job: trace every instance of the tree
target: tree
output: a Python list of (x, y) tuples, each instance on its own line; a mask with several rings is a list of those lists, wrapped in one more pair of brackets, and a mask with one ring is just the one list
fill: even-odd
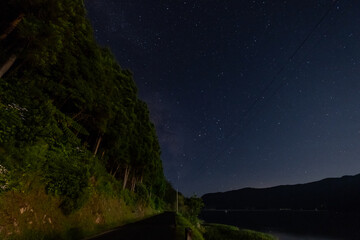
[(191, 222), (195, 223), (197, 222), (197, 218), (201, 211), (204, 206), (204, 204), (201, 198), (199, 198), (195, 195), (193, 196), (185, 199), (186, 210), (185, 215)]

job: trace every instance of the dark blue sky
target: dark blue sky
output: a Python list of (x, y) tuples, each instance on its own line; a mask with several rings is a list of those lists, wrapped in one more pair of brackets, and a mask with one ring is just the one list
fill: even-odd
[[(122, 67), (131, 69), (134, 73), (140, 96), (149, 106), (152, 120), (156, 126), (162, 150), (162, 157), (166, 178), (187, 195), (229, 190), (245, 187), (264, 187), (282, 184), (302, 183), (329, 177), (356, 174), (360, 172), (360, 3), (354, 0), (327, 0), (255, 1), (221, 0), (183, 1), (107, 0), (87, 0), (86, 3), (96, 38), (101, 45), (110, 47)], [(291, 61), (288, 60), (330, 8), (330, 12), (304, 44)]]

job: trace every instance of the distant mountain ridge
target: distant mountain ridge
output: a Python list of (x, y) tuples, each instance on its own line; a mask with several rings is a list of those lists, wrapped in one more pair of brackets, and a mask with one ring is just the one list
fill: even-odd
[(205, 205), (205, 209), (237, 209), (260, 210), (280, 210), (284, 209), (299, 210), (321, 210), (344, 211), (360, 211), (360, 174), (353, 176), (344, 176), (340, 178), (328, 178), (318, 181), (309, 183), (292, 185), (284, 185), (261, 189), (251, 188), (247, 188), (225, 192), (213, 193), (206, 194), (202, 196)]

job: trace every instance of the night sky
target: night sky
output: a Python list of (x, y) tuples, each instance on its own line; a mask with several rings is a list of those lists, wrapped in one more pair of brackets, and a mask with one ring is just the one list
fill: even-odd
[(246, 187), (267, 187), (282, 184), (304, 183), (329, 177), (360, 174), (360, 1), (350, 0), (290, 0), (286, 1), (194, 0), (183, 1), (169, 0), (87, 0), (86, 4), (96, 39), (101, 45), (110, 47), (122, 67), (133, 70), (140, 98), (147, 102), (160, 140), (165, 177), (176, 187), (187, 196), (194, 194), (201, 195), (208, 192), (224, 191)]

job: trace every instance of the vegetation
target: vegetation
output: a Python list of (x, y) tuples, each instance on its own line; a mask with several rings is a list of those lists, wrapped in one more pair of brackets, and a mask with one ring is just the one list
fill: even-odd
[[(173, 209), (176, 195), (170, 183), (165, 181), (160, 156), (160, 149), (154, 126), (150, 121), (148, 107), (137, 96), (137, 91), (131, 71), (121, 68), (109, 50), (98, 46), (94, 40), (82, 0), (11, 0), (0, 2), (2, 13), (0, 17), (0, 239), (77, 239), (97, 233), (112, 227), (134, 221), (163, 209)], [(203, 239), (202, 234), (204, 230), (199, 224), (197, 217), (203, 206), (201, 199), (195, 197), (185, 198), (179, 195), (180, 210), (185, 217), (177, 216), (177, 234), (184, 239), (184, 229), (190, 227), (192, 231), (193, 239)], [(205, 230), (205, 239), (209, 235), (220, 233), (220, 228)]]
[(204, 238), (207, 240), (261, 240), (277, 240), (273, 236), (266, 234), (249, 230), (241, 230), (238, 228), (233, 226), (218, 224), (208, 224), (204, 225), (205, 229)]
[(199, 226), (195, 226), (188, 220), (184, 217), (178, 214), (176, 217), (176, 239), (179, 240), (185, 239), (185, 229), (191, 229), (191, 235), (193, 240), (204, 240), (204, 238), (202, 234), (202, 230)]
[(258, 240), (276, 240), (276, 238), (270, 235), (264, 233), (248, 230), (238, 228), (234, 226), (225, 225), (221, 224), (207, 224), (209, 223), (199, 225), (199, 223), (195, 225), (186, 218), (178, 214), (176, 217), (176, 239), (180, 240), (185, 238), (185, 229), (189, 229), (191, 231), (191, 235), (192, 239), (197, 240)]
[(110, 228), (136, 221), (155, 213), (149, 206), (141, 210), (137, 204), (126, 203), (120, 196), (109, 197), (102, 194), (92, 194), (80, 209), (68, 215), (64, 215), (59, 207), (60, 199), (46, 193), (41, 183), (32, 182), (32, 186), (26, 192), (16, 191), (9, 191), (1, 195), (0, 200), (0, 220), (1, 232), (0, 239), (79, 239), (102, 232)]
[(176, 216), (176, 233), (177, 239), (185, 239), (185, 229), (190, 229), (191, 233), (192, 239), (219, 240), (230, 240), (234, 239), (239, 240), (277, 240), (273, 236), (266, 234), (249, 230), (241, 230), (236, 227), (227, 225), (217, 224), (202, 223), (198, 218), (198, 216), (204, 206), (202, 199), (195, 196), (189, 198), (185, 198), (184, 196), (180, 195), (179, 200), (179, 209), (180, 213)]
[[(165, 192), (168, 184), (164, 178), (159, 146), (154, 126), (150, 121), (147, 105), (137, 97), (137, 91), (131, 71), (121, 68), (110, 51), (97, 45), (87, 18), (82, 0), (10, 0), (0, 2), (1, 13), (0, 20), (0, 238), (35, 234), (37, 239), (43, 236), (70, 231), (72, 236), (87, 229), (85, 234), (99, 231), (103, 228), (130, 221), (154, 212), (148, 209), (165, 209)], [(114, 209), (118, 210), (116, 217), (111, 213)], [(70, 238), (65, 234), (62, 238)]]

